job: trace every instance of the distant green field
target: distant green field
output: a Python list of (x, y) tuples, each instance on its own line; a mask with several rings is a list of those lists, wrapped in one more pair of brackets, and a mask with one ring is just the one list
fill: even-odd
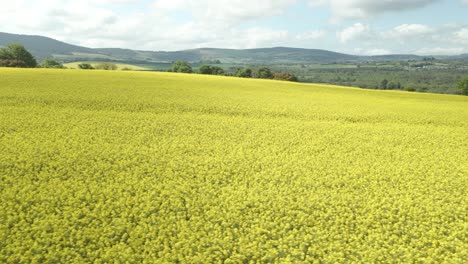
[(186, 74), (143, 72), (25, 69), (0, 69), (0, 263), (331, 263), (464, 263), (468, 258), (467, 244), (468, 178), (468, 97), (389, 91), (363, 90), (333, 86)]
[(85, 62), (76, 62), (68, 63), (64, 64), (65, 67), (73, 69), (78, 69), (78, 65), (82, 63), (88, 63), (95, 67), (100, 64), (105, 63), (109, 63), (116, 64), (118, 68), (118, 70), (128, 69), (131, 70), (150, 70), (150, 68), (139, 66), (128, 64), (121, 63), (105, 62), (89, 62), (83, 61)]

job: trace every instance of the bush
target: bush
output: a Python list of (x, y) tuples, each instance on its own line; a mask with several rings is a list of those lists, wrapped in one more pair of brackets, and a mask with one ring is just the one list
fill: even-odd
[(212, 74), (212, 69), (210, 65), (202, 65), (199, 70), (200, 73), (203, 74)]
[(460, 94), (464, 95), (468, 95), (468, 77), (467, 77), (463, 79), (461, 79), (458, 83), (458, 90)]
[(80, 63), (82, 64), (78, 64), (78, 68), (81, 69), (94, 69), (94, 68), (91, 64), (87, 63)]
[(218, 75), (222, 75), (224, 74), (224, 70), (221, 68), (217, 66), (204, 65), (200, 67), (199, 71), (201, 74)]
[(257, 74), (257, 78), (268, 79), (272, 79), (274, 76), (270, 69), (265, 67), (258, 69)]
[(51, 59), (46, 59), (41, 63), (41, 67), (46, 68), (60, 68), (58, 69), (64, 68), (63, 64), (55, 60)]
[(171, 72), (190, 73), (192, 73), (193, 72), (192, 67), (187, 63), (189, 62), (183, 61), (177, 61), (173, 63), (171, 67), (168, 71)]
[(23, 68), (27, 68), (27, 66), (25, 62), (20, 60), (4, 59), (0, 59), (0, 67), (12, 67)]
[(294, 75), (290, 73), (280, 72), (275, 72), (273, 78), (276, 80), (282, 80), (287, 81), (298, 82), (298, 78)]
[(247, 78), (251, 78), (253, 77), (253, 73), (252, 69), (248, 68), (239, 68), (234, 75), (238, 77)]

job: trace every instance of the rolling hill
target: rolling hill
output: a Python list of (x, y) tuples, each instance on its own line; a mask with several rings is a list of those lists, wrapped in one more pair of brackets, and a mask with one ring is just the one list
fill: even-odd
[(40, 36), (27, 35), (23, 35), (4, 33), (0, 33), (0, 46), (4, 46), (10, 43), (20, 43), (24, 45), (34, 56), (39, 58), (50, 57), (61, 55), (86, 54), (96, 54), (95, 50), (75, 45), (68, 44), (51, 38)]
[(163, 51), (145, 51), (115, 48), (90, 48), (73, 45), (50, 38), (41, 36), (22, 35), (5, 33), (0, 33), (0, 46), (15, 42), (22, 43), (35, 56), (40, 60), (47, 57), (53, 57), (66, 62), (89, 60), (92, 61), (120, 61), (140, 63), (149, 62), (171, 62), (177, 60), (185, 60), (191, 62), (197, 62), (203, 60), (219, 60), (226, 63), (267, 64), (279, 64), (316, 63), (334, 63), (356, 61), (388, 61), (417, 59), (422, 57), (415, 55), (395, 55), (373, 56), (358, 56), (317, 49), (308, 49), (281, 47), (250, 49), (231, 49), (203, 48), (169, 52)]

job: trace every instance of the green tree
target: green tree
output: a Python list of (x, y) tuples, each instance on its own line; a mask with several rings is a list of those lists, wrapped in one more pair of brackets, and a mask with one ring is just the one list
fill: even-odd
[(386, 89), (387, 89), (388, 84), (388, 80), (386, 79), (385, 79), (381, 81), (380, 88), (385, 90)]
[(53, 59), (46, 58), (41, 64), (41, 67), (46, 68), (64, 68), (63, 64)]
[(397, 89), (397, 84), (393, 82), (389, 82), (387, 86), (387, 88), (393, 90), (393, 89)]
[(278, 80), (290, 81), (294, 82), (298, 82), (298, 78), (294, 75), (290, 73), (282, 72), (275, 72), (273, 78), (273, 79)]
[(172, 65), (170, 69), (169, 68), (169, 72), (174, 72), (187, 73), (191, 73), (193, 72), (192, 67), (187, 63), (189, 62), (183, 61), (175, 61)]
[(272, 79), (274, 77), (273, 74), (269, 68), (265, 67), (258, 69), (257, 76), (258, 78), (267, 79)]
[(463, 95), (468, 95), (468, 77), (464, 77), (466, 78), (460, 80), (458, 83), (458, 88), (459, 92)]
[(216, 66), (212, 66), (212, 74), (217, 75), (224, 75), (225, 72), (224, 71), (221, 67)]
[(397, 89), (403, 89), (403, 87), (399, 81), (397, 84)]
[(209, 65), (202, 65), (199, 70), (200, 73), (203, 74), (213, 74), (213, 70), (211, 66)]
[(78, 68), (81, 69), (94, 69), (94, 68), (91, 64), (87, 63), (80, 63), (82, 64), (78, 64)]
[(21, 67), (32, 68), (37, 66), (37, 62), (30, 52), (25, 49), (23, 45), (15, 43), (7, 45), (6, 47), (0, 49), (0, 66), (13, 67)]
[(203, 74), (218, 75), (222, 75), (224, 74), (224, 70), (221, 68), (217, 66), (203, 65), (202, 65), (199, 70), (200, 73)]
[(247, 78), (252, 78), (253, 74), (252, 76), (253, 72), (252, 69), (248, 68), (238, 68), (234, 75), (238, 77)]

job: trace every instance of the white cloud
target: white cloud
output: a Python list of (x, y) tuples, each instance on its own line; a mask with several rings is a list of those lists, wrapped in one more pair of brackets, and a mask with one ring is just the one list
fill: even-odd
[(314, 30), (316, 31), (311, 31), (300, 33), (295, 36), (295, 39), (299, 41), (303, 41), (318, 40), (324, 38), (326, 34), (325, 31), (321, 30)]
[(363, 54), (371, 56), (384, 55), (392, 54), (393, 53), (389, 50), (385, 49), (372, 49), (365, 51), (365, 53)]
[[(301, 32), (292, 32), (295, 25), (303, 19), (306, 24), (312, 22), (299, 15), (293, 14), (290, 8), (300, 0), (260, 0), (248, 2), (237, 0), (85, 0), (78, 1), (71, 0), (14, 0), (0, 9), (0, 19), (1, 31), (24, 34), (44, 35), (74, 44), (95, 47), (115, 47), (151, 50), (176, 50), (200, 47), (246, 48), (280, 46), (352, 50), (357, 47), (362, 48), (361, 54), (383, 54), (388, 51), (409, 52), (420, 47), (433, 48), (440, 47), (454, 49), (468, 44), (468, 29), (465, 24), (454, 24), (430, 27), (422, 24), (402, 24), (389, 29), (372, 27), (371, 20), (360, 20), (365, 22), (344, 25), (336, 35), (338, 41), (332, 42), (334, 38), (327, 38), (327, 32), (336, 31), (336, 25), (329, 25), (325, 28), (307, 27)], [(333, 16), (341, 18), (374, 16), (381, 13), (422, 7), (438, 0), (380, 0), (314, 0), (314, 4), (332, 8)], [(270, 28), (270, 18), (280, 16), (282, 24), (286, 19), (296, 20), (281, 27)]]
[(261, 0), (251, 1), (247, 3), (242, 0), (156, 0), (153, 5), (158, 10), (182, 10), (187, 11), (193, 15), (197, 21), (213, 21), (232, 24), (236, 23), (240, 21), (283, 14), (287, 7), (295, 3), (297, 0)]
[(156, 1), (153, 3), (153, 7), (158, 11), (160, 10), (162, 11), (166, 11), (170, 10), (170, 11), (179, 9), (183, 8), (187, 1), (185, 0), (176, 0), (168, 1), (158, 0), (160, 1)]
[[(17, 0), (0, 9), (0, 24), (4, 25), (2, 31), (15, 33), (43, 35), (78, 44), (93, 47), (117, 47), (137, 49), (159, 50), (173, 50), (190, 48), (202, 46), (213, 46), (220, 47), (229, 46), (242, 48), (247, 47), (256, 47), (278, 43), (289, 44), (300, 43), (306, 39), (320, 38), (319, 34), (314, 35), (314, 32), (304, 32), (297, 35), (291, 34), (286, 30), (275, 30), (257, 27), (248, 27), (242, 29), (239, 25), (250, 20), (282, 14), (296, 0), (263, 0), (253, 1), (247, 4), (243, 1), (237, 0), (198, 0), (157, 0), (136, 11), (121, 12), (121, 7), (138, 1), (141, 7), (143, 1), (135, 0), (105, 0), (101, 1), (85, 0), (78, 1), (70, 0), (45, 0), (41, 1)], [(181, 12), (184, 17), (180, 20)]]
[(468, 4), (468, 0), (462, 0), (460, 1), (464, 4)]
[(340, 42), (345, 43), (346, 43), (352, 40), (359, 39), (368, 39), (371, 35), (372, 33), (369, 26), (361, 23), (355, 23), (355, 24), (349, 27), (348, 27), (341, 31), (337, 33), (337, 36)]
[(370, 48), (366, 49), (362, 48), (355, 48), (353, 53), (359, 55), (372, 56), (385, 55), (392, 54), (392, 52), (391, 51), (387, 49), (377, 48)]
[(139, 1), (137, 0), (101, 0), (97, 2), (100, 4), (129, 4), (136, 3)]
[(381, 33), (382, 38), (390, 40), (397, 41), (402, 44), (411, 41), (422, 41), (433, 38), (437, 38), (436, 30), (426, 25), (418, 24), (403, 24), (393, 28), (392, 30), (385, 32)]
[(417, 50), (413, 53), (420, 55), (456, 55), (461, 54), (468, 51), (464, 48), (458, 47), (451, 48), (441, 47), (435, 47), (433, 48), (422, 48), (418, 50)]
[(313, 7), (320, 6), (329, 6), (331, 10), (334, 19), (337, 20), (351, 18), (365, 18), (388, 12), (398, 12), (421, 8), (440, 0), (365, 0), (310, 0), (309, 4)]
[(417, 35), (424, 35), (429, 34), (434, 32), (434, 30), (428, 26), (427, 25), (417, 24), (403, 24), (396, 27), (390, 32), (392, 37), (396, 37), (401, 38), (409, 37)]
[(384, 55), (394, 53), (411, 53), (423, 55), (453, 55), (467, 52), (467, 49), (462, 47), (468, 45), (468, 28), (460, 24), (447, 24), (437, 27), (431, 27), (421, 24), (403, 24), (396, 26), (389, 30), (380, 32), (366, 24), (357, 23), (337, 33), (337, 37), (340, 42), (346, 44), (347, 50), (353, 50), (355, 54), (368, 55)]
[(463, 28), (458, 31), (454, 33), (454, 41), (463, 44), (467, 44), (468, 46), (468, 28)]

